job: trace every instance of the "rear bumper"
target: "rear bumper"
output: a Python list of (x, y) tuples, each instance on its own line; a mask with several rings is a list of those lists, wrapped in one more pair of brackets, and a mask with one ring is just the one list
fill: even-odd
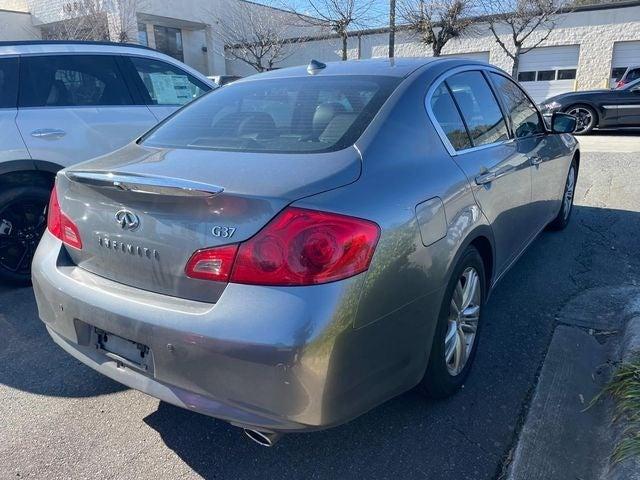
[[(364, 279), (364, 274), (341, 282), (310, 287), (280, 288), (229, 284), (216, 305), (176, 298), (128, 287), (87, 272), (70, 264), (59, 241), (47, 231), (33, 259), (33, 282), (40, 316), (55, 342), (86, 365), (119, 382), (175, 405), (228, 421), (238, 426), (274, 431), (313, 430), (343, 423), (416, 384), (426, 365), (424, 342), (426, 333), (403, 320), (393, 323), (399, 314), (405, 320), (411, 305), (391, 316), (360, 329), (353, 329), (353, 321)], [(96, 347), (94, 336), (96, 328), (148, 346), (151, 351), (150, 369), (145, 372), (121, 364)]]

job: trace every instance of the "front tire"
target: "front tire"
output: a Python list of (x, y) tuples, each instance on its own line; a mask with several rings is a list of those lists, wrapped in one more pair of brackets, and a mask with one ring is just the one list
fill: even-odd
[(589, 134), (597, 124), (597, 113), (590, 107), (586, 105), (572, 105), (565, 110), (565, 112), (576, 117), (577, 123), (574, 134), (579, 135)]
[(568, 172), (560, 210), (557, 216), (549, 225), (549, 229), (554, 230), (563, 230), (568, 225), (573, 208), (573, 204), (575, 193), (575, 187), (577, 180), (577, 166), (575, 160), (573, 160)]
[(46, 207), (49, 200), (50, 192), (47, 188), (38, 186), (11, 188), (4, 192), (0, 193), (0, 281), (20, 285), (28, 285), (31, 280), (31, 263), (35, 250), (46, 227)]
[(469, 246), (464, 252), (455, 268), (447, 286), (434, 336), (427, 370), (420, 386), (423, 392), (434, 398), (444, 398), (452, 395), (461, 388), (468, 375), (476, 353), (481, 322), (481, 315), (486, 295), (485, 271), (483, 260), (476, 248)]

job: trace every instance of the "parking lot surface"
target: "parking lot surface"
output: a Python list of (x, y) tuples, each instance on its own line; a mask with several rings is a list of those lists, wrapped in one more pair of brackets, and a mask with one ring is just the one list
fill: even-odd
[(501, 282), (486, 307), (484, 328), (476, 362), (467, 384), (452, 400), (427, 401), (414, 391), (404, 394), (346, 425), (320, 432), (285, 436), (273, 449), (264, 448), (250, 442), (239, 430), (223, 422), (182, 410), (121, 386), (87, 368), (63, 352), (49, 338), (37, 315), (32, 289), (0, 287), (0, 478), (209, 478), (224, 479), (263, 478), (381, 478), (486, 479), (499, 478), (517, 435), (559, 312), (565, 304), (586, 288), (638, 284), (640, 268), (640, 155), (614, 152), (615, 142), (609, 142), (603, 154), (595, 136), (591, 140), (598, 145), (583, 154), (573, 219), (565, 232), (544, 232)]

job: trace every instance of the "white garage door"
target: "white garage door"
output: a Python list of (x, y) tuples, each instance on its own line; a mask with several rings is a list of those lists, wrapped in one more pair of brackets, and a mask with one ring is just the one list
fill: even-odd
[(518, 79), (533, 98), (538, 103), (552, 96), (574, 90), (576, 74), (579, 58), (579, 45), (570, 46), (544, 47), (533, 49), (520, 57), (520, 63), (518, 75)]
[(489, 56), (490, 54), (487, 50), (482, 52), (477, 52), (465, 53), (453, 54), (441, 55), (444, 57), (455, 57), (486, 62), (489, 63)]
[(629, 41), (627, 42), (618, 42), (614, 43), (612, 64), (611, 85), (613, 87), (618, 79), (623, 75), (627, 67), (640, 65), (640, 41)]

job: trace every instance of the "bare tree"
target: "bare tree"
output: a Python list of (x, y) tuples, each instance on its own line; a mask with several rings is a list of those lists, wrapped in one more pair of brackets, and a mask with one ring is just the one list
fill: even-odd
[(281, 12), (265, 7), (240, 1), (230, 1), (225, 4), (225, 16), (217, 20), (220, 28), (219, 34), (224, 44), (224, 50), (223, 54), (226, 58), (243, 62), (260, 72), (272, 69), (292, 55), (296, 44), (296, 39), (287, 37), (289, 26), (284, 22)]
[[(559, 12), (568, 5), (562, 1), (554, 0), (482, 0), (484, 9), (488, 16), (489, 29), (502, 49), (512, 61), (512, 76), (516, 78), (518, 71), (521, 56), (542, 44), (549, 36), (556, 26)], [(500, 33), (501, 27), (505, 30), (509, 40), (505, 41)], [(537, 31), (539, 35), (532, 36)]]
[(42, 29), (44, 38), (59, 40), (82, 40), (87, 41), (94, 40), (98, 41), (111, 40), (124, 43), (134, 40), (137, 29), (137, 21), (136, 12), (139, 5), (139, 0), (73, 0), (62, 4), (61, 20), (47, 24)]
[(302, 12), (295, 6), (289, 6), (289, 8), (298, 18), (300, 23), (310, 26), (323, 29), (327, 29), (338, 35), (342, 41), (342, 60), (347, 60), (347, 44), (349, 31), (354, 28), (361, 28), (367, 26), (374, 18), (372, 6), (376, 0), (306, 0), (305, 5), (307, 6), (308, 14)]
[(472, 0), (402, 0), (400, 7), (400, 14), (411, 32), (415, 33), (423, 44), (432, 46), (433, 56), (440, 56), (443, 48), (447, 42), (462, 35), (468, 31), (473, 24), (472, 11), (473, 7)]

